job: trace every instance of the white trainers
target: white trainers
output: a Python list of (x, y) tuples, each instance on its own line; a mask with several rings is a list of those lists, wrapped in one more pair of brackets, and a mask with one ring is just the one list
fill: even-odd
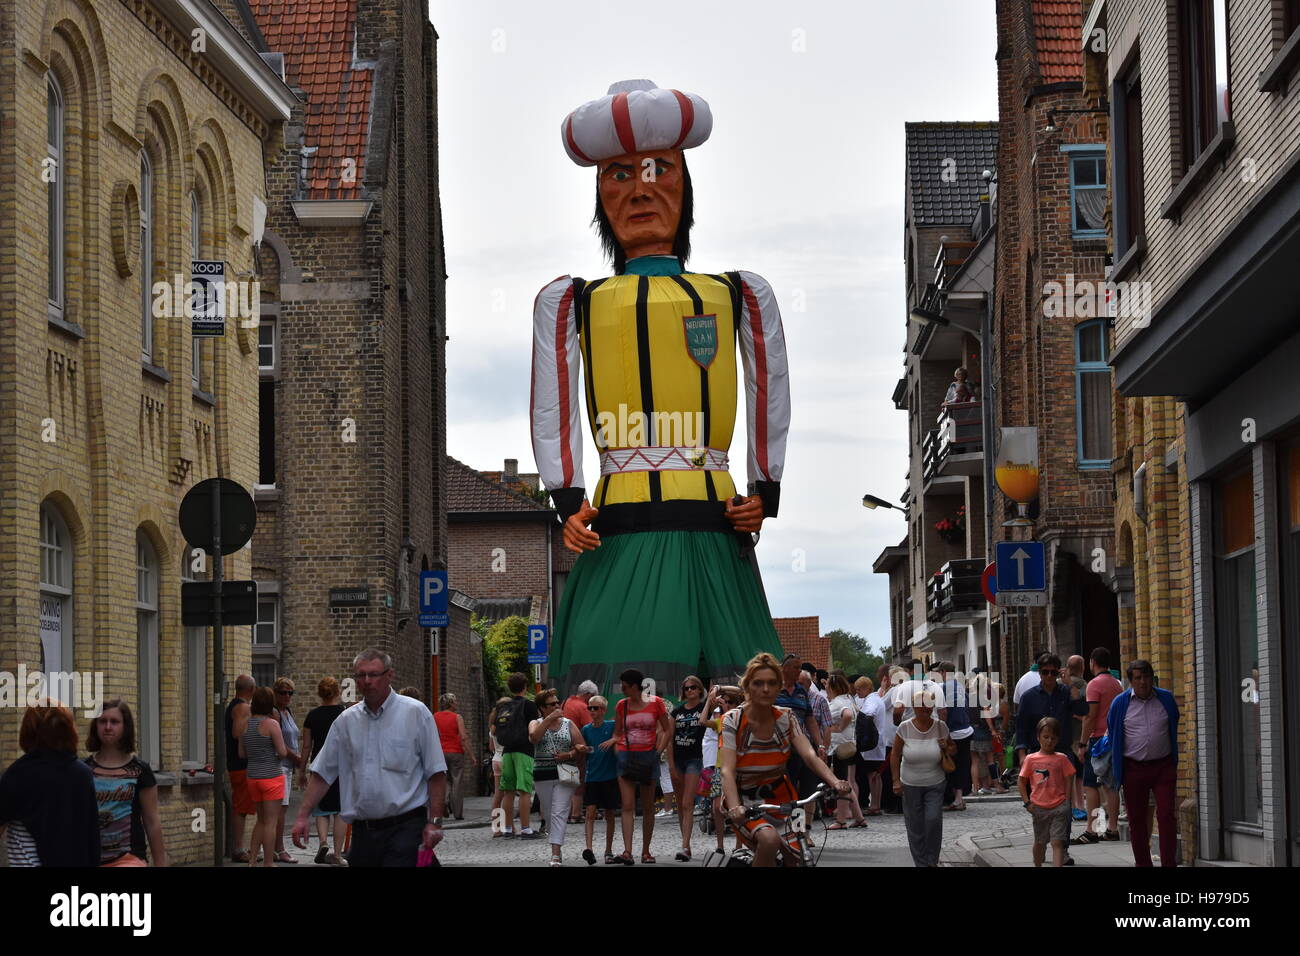
[(677, 816), (676, 810), (664, 809), (659, 811), (655, 815), (656, 818), (671, 818)]

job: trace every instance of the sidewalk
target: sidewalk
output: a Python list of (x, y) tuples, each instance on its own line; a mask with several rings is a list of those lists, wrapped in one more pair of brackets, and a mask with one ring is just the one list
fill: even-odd
[[(958, 849), (970, 855), (974, 865), (992, 867), (1033, 867), (1033, 824), (1028, 822), (1022, 826), (1007, 828), (982, 836), (967, 834), (957, 840)], [(1132, 848), (1126, 837), (1118, 841), (1104, 841), (1090, 845), (1069, 845), (1069, 854), (1076, 866), (1133, 868), (1134, 864)], [(1049, 845), (1044, 865), (1051, 865), (1051, 849)], [(1154, 845), (1152, 857), (1158, 865), (1159, 855)], [(1077, 836), (1080, 831), (1077, 826), (1072, 836)]]
[[(302, 792), (295, 789), (286, 813), (284, 842), (287, 851), (299, 865), (306, 865), (309, 869), (318, 866), (314, 861), (319, 846), (314, 819), (310, 823), (308, 848), (301, 849), (294, 846), (289, 833), (295, 820)], [(491, 823), (490, 813), (492, 798), (469, 796), (464, 799), (464, 820), (444, 819), (444, 830), (472, 829), (488, 827)], [(228, 859), (223, 862), (224, 867), (242, 867), (248, 864), (234, 863)], [(252, 821), (250, 816), (245, 827), (245, 841), (251, 833)], [(209, 854), (205, 861), (195, 865), (210, 865), (211, 859)], [(290, 867), (294, 864), (277, 864), (283, 867)], [(327, 867), (331, 864), (318, 864), (322, 867)]]

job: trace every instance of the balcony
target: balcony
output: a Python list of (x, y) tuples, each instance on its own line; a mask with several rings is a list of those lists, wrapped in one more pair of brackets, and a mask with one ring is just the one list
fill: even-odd
[(980, 581), (984, 568), (984, 560), (976, 558), (950, 561), (931, 577), (927, 585), (927, 620), (936, 624), (948, 623), (954, 617), (973, 620), (983, 611), (986, 601), (983, 595)]
[(936, 427), (929, 431), (922, 443), (923, 465), (923, 480), (928, 486), (934, 479), (981, 475), (983, 470), (983, 462), (981, 402), (967, 402), (945, 406), (938, 417)]

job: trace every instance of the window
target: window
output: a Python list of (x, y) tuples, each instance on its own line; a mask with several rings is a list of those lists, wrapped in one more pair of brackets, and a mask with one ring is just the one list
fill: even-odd
[[(1300, 601), (1300, 437), (1281, 445), (1278, 451), (1280, 477), (1278, 499), (1281, 564), (1280, 576), (1282, 603), (1284, 677), (1279, 681), (1286, 695), (1282, 710), (1285, 715), (1285, 739), (1292, 741), (1300, 740), (1300, 715), (1297, 711), (1296, 693), (1300, 685)], [(1286, 788), (1289, 795), (1291, 820), (1300, 819), (1300, 766), (1295, 759), (1288, 759)], [(1296, 859), (1297, 843), (1300, 839), (1293, 826), (1291, 830), (1293, 863)]]
[(138, 666), (138, 750), (141, 758), (155, 769), (159, 767), (161, 758), (159, 711), (160, 686), (159, 675), (159, 566), (153, 546), (143, 532), (137, 532), (137, 644)]
[(1259, 669), (1255, 574), (1253, 476), (1249, 469), (1213, 484), (1216, 541), (1214, 561), (1217, 662), (1220, 712), (1220, 759), (1224, 822), (1258, 824), (1262, 821), (1262, 767), (1260, 742)]
[(56, 507), (48, 503), (40, 507), (40, 544), (41, 560), (39, 593), (40, 613), (41, 669), (43, 673), (74, 670), (72, 630), (73, 573), (71, 539), (66, 524)]
[[(207, 635), (209, 630), (205, 627), (191, 626), (184, 629), (184, 737), (183, 760), (201, 765), (208, 763), (206, 734), (207, 712)], [(200, 549), (182, 553), (180, 577), (183, 584), (206, 579), (206, 555)], [(194, 566), (196, 562), (201, 562), (197, 571)]]
[(1114, 253), (1117, 260), (1131, 249), (1145, 231), (1145, 213), (1143, 171), (1141, 78), (1136, 55), (1133, 66), (1116, 80), (1113, 87), (1114, 119), (1112, 126), (1114, 141), (1115, 175), (1114, 230), (1115, 246)]
[(146, 154), (140, 153), (140, 180), (139, 195), (140, 217), (140, 249), (142, 361), (152, 364), (154, 348), (152, 294), (152, 274), (154, 258), (152, 222), (152, 186), (153, 180), (150, 162)]
[(262, 318), (259, 324), (258, 357), (260, 371), (274, 371), (276, 364), (276, 323), (274, 318)]
[(1290, 37), (1300, 26), (1300, 0), (1284, 0), (1283, 7), (1283, 17), (1284, 33), (1286, 37)]
[(254, 628), (253, 641), (254, 647), (276, 647), (279, 643), (278, 598), (274, 597), (259, 597), (257, 608), (257, 622)]
[(276, 678), (276, 664), (274, 660), (263, 660), (253, 662), (251, 675), (258, 686), (267, 687), (273, 686)]
[(1076, 357), (1075, 368), (1078, 445), (1078, 462), (1080, 468), (1109, 468), (1111, 460), (1111, 384), (1110, 369), (1107, 363), (1106, 320), (1097, 320), (1080, 324), (1075, 331)]
[[(201, 204), (197, 192), (190, 193), (191, 220), (191, 259), (202, 259), (202, 242), (201, 238), (202, 220)], [(201, 336), (192, 336), (192, 388), (203, 390), (206, 383), (204, 377), (205, 338)]]
[(1105, 213), (1107, 198), (1106, 163), (1104, 146), (1069, 151), (1070, 167), (1071, 231), (1073, 238), (1096, 238), (1105, 236)]
[(46, 163), (48, 231), (47, 280), (48, 313), (53, 318), (64, 319), (65, 295), (64, 257), (65, 233), (65, 198), (63, 161), (65, 114), (62, 92), (53, 74), (49, 74), (47, 80), (47, 154)]
[(275, 381), (265, 377), (259, 384), (259, 475), (258, 484), (272, 488), (276, 483), (275, 409)]
[(1218, 133), (1221, 125), (1230, 115), (1227, 0), (1181, 0), (1179, 8), (1179, 94), (1183, 171), (1189, 170)]

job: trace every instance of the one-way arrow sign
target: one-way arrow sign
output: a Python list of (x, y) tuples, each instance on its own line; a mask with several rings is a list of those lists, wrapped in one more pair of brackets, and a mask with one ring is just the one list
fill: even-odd
[(1045, 555), (1043, 543), (1032, 542), (997, 542), (996, 549), (997, 580), (999, 591), (1045, 591)]

